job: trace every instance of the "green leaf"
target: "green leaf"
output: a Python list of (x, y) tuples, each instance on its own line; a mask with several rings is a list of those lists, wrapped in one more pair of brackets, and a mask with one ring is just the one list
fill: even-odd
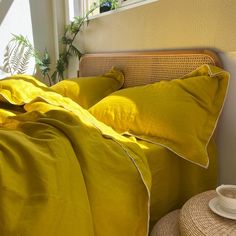
[(74, 21), (73, 22), (78, 25), (82, 24), (84, 20), (83, 17), (77, 16), (79, 17), (74, 17)]
[(61, 42), (65, 45), (70, 45), (71, 44), (73, 40), (65, 35), (61, 38)]
[(43, 55), (42, 59), (37, 58), (36, 61), (36, 63), (41, 71), (41, 73), (42, 73), (44, 77), (48, 74), (50, 70), (50, 66), (51, 64), (49, 55), (46, 49)]
[(73, 21), (69, 24), (68, 31), (73, 34), (77, 32), (78, 32), (79, 28), (79, 26), (80, 25), (76, 24), (77, 23)]
[(54, 84), (56, 82), (57, 76), (57, 71), (54, 71), (54, 72), (51, 77), (52, 78), (50, 78), (52, 83)]
[(79, 51), (78, 47), (77, 49), (74, 45), (71, 45), (70, 50), (71, 54), (79, 58), (78, 59), (80, 59), (80, 58), (82, 55), (83, 54)]
[(59, 79), (60, 78), (63, 78), (64, 76), (65, 67), (66, 63), (66, 58), (64, 54), (62, 54), (59, 56), (59, 60), (58, 58), (56, 66), (56, 70), (58, 74)]

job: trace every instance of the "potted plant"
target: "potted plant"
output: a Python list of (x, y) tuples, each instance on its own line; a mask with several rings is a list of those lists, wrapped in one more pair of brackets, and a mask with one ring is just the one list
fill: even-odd
[(100, 5), (100, 13), (106, 12), (112, 10), (116, 9), (118, 5), (118, 0), (103, 0)]

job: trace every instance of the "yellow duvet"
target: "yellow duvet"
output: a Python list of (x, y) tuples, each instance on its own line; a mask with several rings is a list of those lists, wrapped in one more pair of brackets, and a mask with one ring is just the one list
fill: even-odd
[(142, 236), (148, 234), (149, 209), (149, 192), (151, 184), (150, 170), (141, 148), (134, 142), (117, 134), (113, 130), (99, 122), (85, 110), (68, 98), (63, 97), (30, 76), (15, 76), (0, 81), (0, 236), (87, 236), (91, 235), (102, 236)]
[(188, 199), (197, 194), (211, 189), (215, 189), (217, 184), (217, 159), (216, 146), (213, 138), (208, 145), (209, 165), (207, 169), (194, 164), (181, 158), (161, 145), (157, 145), (141, 140), (137, 140), (137, 142), (144, 151), (149, 164), (152, 177), (150, 212), (150, 231), (158, 220), (169, 212), (182, 207), (182, 206)]

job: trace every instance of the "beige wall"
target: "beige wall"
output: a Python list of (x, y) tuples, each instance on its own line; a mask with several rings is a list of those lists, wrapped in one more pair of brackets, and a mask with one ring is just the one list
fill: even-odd
[(136, 8), (92, 20), (79, 39), (79, 46), (83, 48), (85, 52), (96, 52), (119, 51), (162, 49), (197, 48), (211, 48), (216, 50), (220, 55), (227, 70), (231, 72), (231, 82), (228, 95), (223, 113), (220, 122), (218, 142), (220, 158), (220, 183), (232, 183), (236, 184), (236, 0), (161, 0), (160, 1)]
[(235, 12), (236, 8), (236, 0), (160, 0), (160, 1), (111, 15), (105, 16), (91, 21), (89, 26), (86, 30), (84, 37), (84, 47), (85, 51), (90, 51), (97, 52), (104, 51), (158, 49), (207, 47), (216, 48), (222, 51), (229, 51), (236, 50), (236, 46), (235, 42), (236, 36), (236, 16)]

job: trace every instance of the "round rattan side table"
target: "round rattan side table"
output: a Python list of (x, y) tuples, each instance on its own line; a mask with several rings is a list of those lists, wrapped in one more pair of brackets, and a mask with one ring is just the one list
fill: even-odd
[(216, 191), (212, 190), (197, 195), (193, 197), (185, 203), (181, 210), (180, 214), (179, 223), (181, 236), (236, 236), (236, 220), (227, 219), (216, 214), (212, 212), (208, 205), (210, 200), (216, 197)]
[(155, 225), (150, 235), (151, 236), (180, 236), (179, 229), (179, 218), (180, 210), (178, 209), (176, 210), (175, 210), (162, 217)]

